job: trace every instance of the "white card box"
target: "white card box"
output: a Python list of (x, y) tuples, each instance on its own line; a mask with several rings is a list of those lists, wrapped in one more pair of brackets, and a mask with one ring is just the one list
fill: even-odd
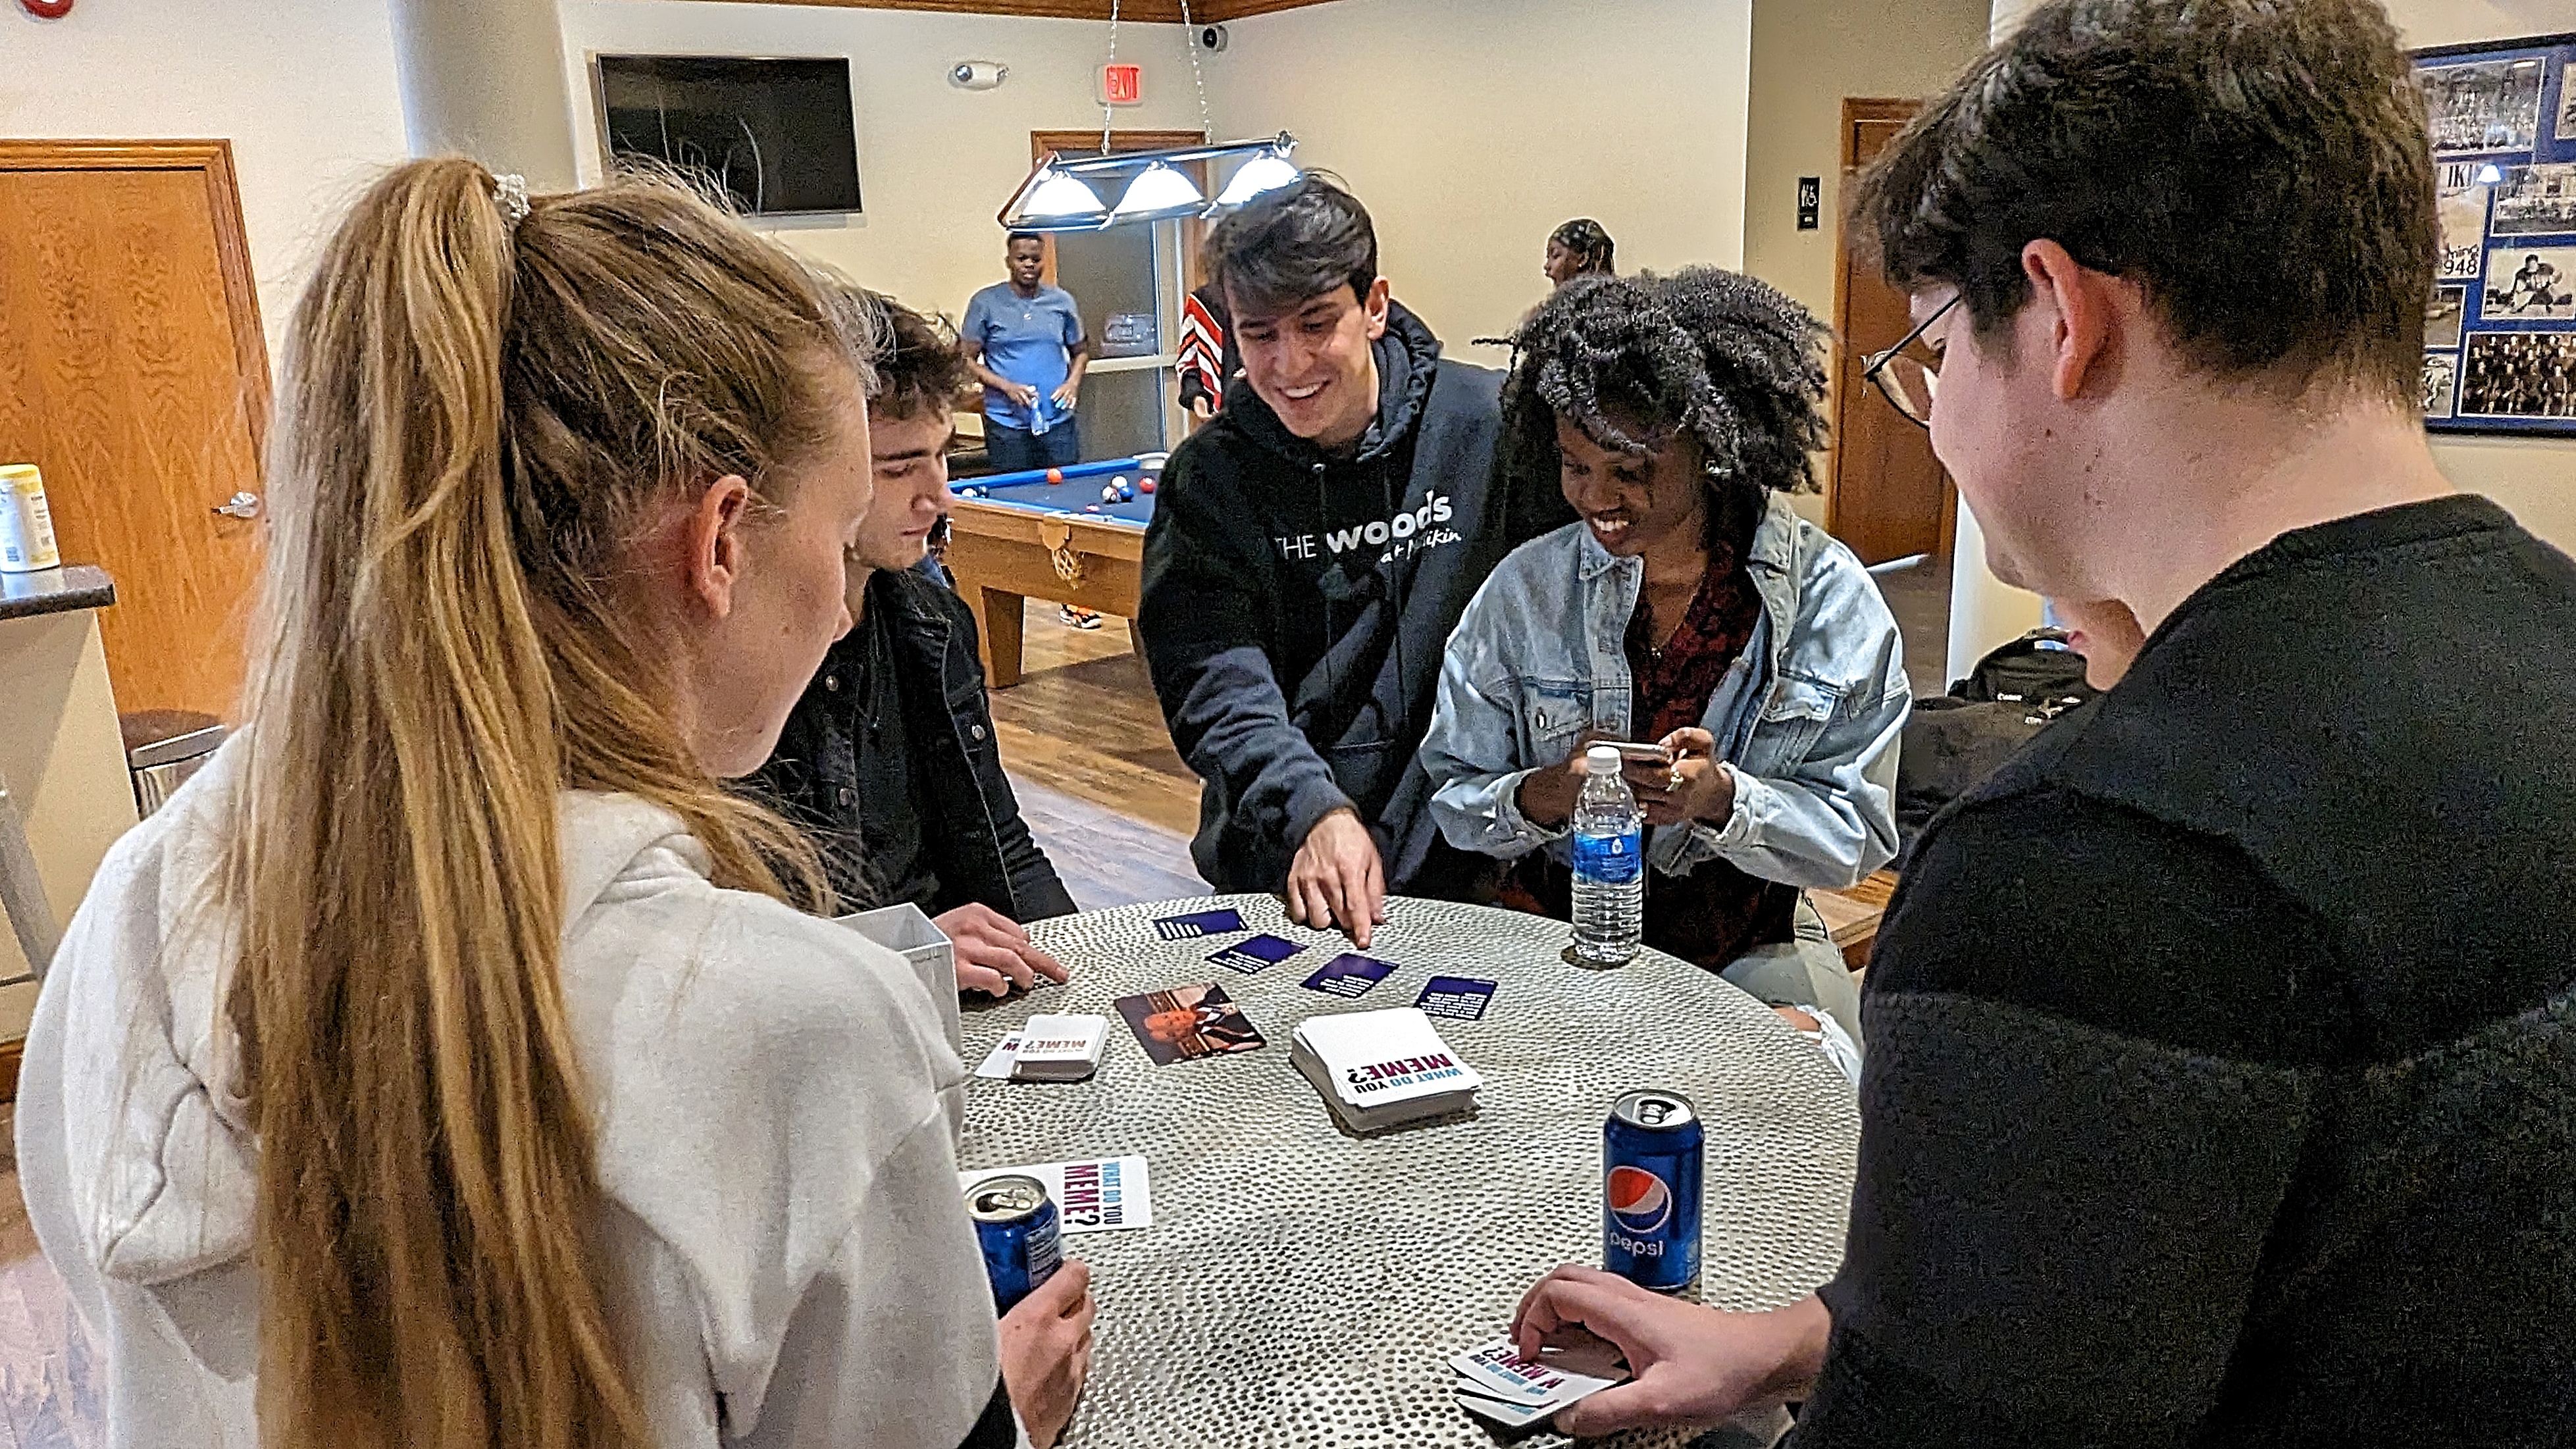
[(1101, 1060), (1107, 1039), (1107, 1017), (1097, 1014), (1041, 1014), (1031, 1015), (1021, 1029), (1012, 1075), (1018, 1081), (1080, 1081), (1094, 1074)]
[(952, 943), (917, 906), (906, 903), (838, 917), (837, 922), (905, 958), (928, 991), (952, 1050), (962, 1050), (962, 1029)]

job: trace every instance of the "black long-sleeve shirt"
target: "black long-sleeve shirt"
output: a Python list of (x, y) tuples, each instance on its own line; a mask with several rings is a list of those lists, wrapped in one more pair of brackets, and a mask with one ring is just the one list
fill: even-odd
[(2576, 1003), (2576, 565), (2482, 500), (2453, 497), (2286, 534), (2198, 591), (2156, 633), (2119, 689), (2056, 726), (1929, 830), (1890, 912), (1869, 973), (1863, 1143), (1847, 1263), (1823, 1294), (1835, 1317), (1829, 1360), (1797, 1446), (2576, 1444)]
[(930, 563), (908, 570), (876, 572), (868, 581), (862, 620), (830, 652), (791, 714), (769, 763), (747, 783), (808, 830), (820, 847), (832, 882), (848, 910), (910, 902), (932, 915), (977, 902), (1021, 922), (1072, 913), (1076, 905), (1027, 828), (998, 755), (972, 614)]

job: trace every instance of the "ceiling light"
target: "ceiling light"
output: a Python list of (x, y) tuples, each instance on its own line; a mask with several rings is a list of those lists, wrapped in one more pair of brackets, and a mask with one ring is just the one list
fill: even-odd
[(1244, 205), (1256, 196), (1295, 183), (1302, 174), (1279, 150), (1271, 149), (1254, 156), (1237, 170), (1214, 204), (1214, 209), (1232, 209)]
[(1205, 197), (1186, 175), (1165, 162), (1155, 161), (1133, 179), (1111, 214), (1113, 223), (1196, 215), (1205, 208)]
[[(1003, 228), (1016, 231), (1086, 231), (1117, 225), (1213, 215), (1240, 206), (1259, 194), (1291, 184), (1302, 174), (1288, 158), (1298, 142), (1283, 131), (1270, 138), (1160, 150), (1068, 156), (1050, 153), (1034, 167), (996, 216)], [(1219, 199), (1211, 205), (1184, 167), (1241, 161)], [(1121, 180), (1126, 186), (1115, 209), (1102, 204), (1099, 184)]]

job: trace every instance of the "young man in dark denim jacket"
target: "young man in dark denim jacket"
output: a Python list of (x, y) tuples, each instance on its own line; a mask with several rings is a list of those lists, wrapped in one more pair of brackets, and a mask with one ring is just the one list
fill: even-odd
[(950, 402), (967, 378), (963, 361), (926, 319), (890, 301), (853, 291), (843, 301), (874, 313), (886, 340), (876, 360), (881, 386), (868, 405), (876, 494), (849, 555), (848, 602), (855, 626), (832, 649), (790, 717), (771, 760), (750, 783), (817, 838), (834, 886), (850, 909), (911, 902), (929, 914), (954, 943), (960, 986), (996, 994), (1065, 976), (1065, 967), (1031, 944), (1018, 922), (1071, 913), (1076, 907), (1022, 819), (998, 755), (971, 614), (927, 555), (929, 538), (950, 510), (945, 454), (951, 428)]

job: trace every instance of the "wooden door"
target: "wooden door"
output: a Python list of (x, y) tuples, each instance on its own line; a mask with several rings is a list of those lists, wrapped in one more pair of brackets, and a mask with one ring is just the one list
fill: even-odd
[(243, 641), (260, 563), (261, 522), (214, 511), (242, 494), (258, 500), (270, 400), (269, 373), (228, 142), (222, 141), (0, 141), (0, 460), (40, 465), (64, 560), (103, 565), (114, 577), (118, 602), (100, 615), (111, 682), (120, 710), (191, 709), (235, 720), (243, 675)]
[[(1856, 262), (1848, 234), (1840, 247), (1835, 326), (1839, 340), (1832, 386), (1834, 444), (1827, 500), (1827, 529), (1871, 564), (1922, 552), (1945, 557), (1955, 523), (1956, 492), (1931, 451), (1928, 432), (1895, 411), (1862, 377), (1868, 356), (1897, 344), (1912, 328), (1906, 294), (1886, 284), (1872, 267)], [(1846, 184), (1897, 135), (1920, 107), (1914, 100), (1844, 100), (1842, 170)]]

